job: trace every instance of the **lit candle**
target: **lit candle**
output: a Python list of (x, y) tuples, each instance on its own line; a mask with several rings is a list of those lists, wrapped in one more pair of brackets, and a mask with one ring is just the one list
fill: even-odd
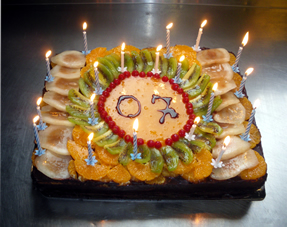
[(202, 33), (203, 33), (203, 27), (206, 25), (207, 21), (208, 20), (204, 20), (202, 23), (200, 28), (199, 29), (198, 35), (196, 40), (196, 44), (194, 50), (196, 51), (200, 51), (199, 45)]
[(87, 23), (85, 21), (83, 24), (83, 33), (84, 47), (85, 55), (89, 54), (88, 53), (87, 37), (86, 32), (87, 27)]
[(255, 115), (255, 112), (256, 108), (260, 105), (260, 101), (258, 98), (254, 103), (254, 107), (252, 111), (251, 115), (249, 119), (248, 124), (246, 128), (246, 130), (244, 134), (240, 136), (241, 138), (242, 139), (246, 141), (250, 141), (251, 140), (249, 134), (252, 123)]
[(221, 160), (222, 156), (224, 153), (230, 141), (230, 136), (227, 136), (224, 140), (223, 144), (222, 149), (215, 161), (215, 163), (213, 158), (212, 163), (212, 164), (214, 167), (215, 168), (220, 168), (224, 166), (220, 160)]
[(41, 147), (39, 138), (38, 131), (36, 123), (39, 120), (39, 116), (35, 116), (33, 119), (33, 129), (35, 137), (35, 138), (37, 145), (38, 150), (35, 151), (35, 154), (39, 156), (43, 155), (44, 153), (45, 155), (45, 149), (42, 149)]
[(218, 83), (215, 83), (212, 89), (214, 91), (211, 94), (208, 106), (208, 108), (206, 116), (203, 116), (204, 121), (208, 122), (213, 121), (211, 114), (212, 106), (213, 106), (214, 96), (215, 96), (214, 93), (217, 89), (218, 85)]
[(232, 67), (233, 71), (240, 71), (236, 69), (237, 66), (242, 52), (243, 48), (247, 43), (248, 42), (249, 32), (247, 32), (244, 37), (242, 43), (239, 47), (239, 48), (236, 58), (235, 62)]
[(92, 165), (93, 167), (96, 162), (97, 164), (97, 159), (96, 161), (95, 156), (93, 156), (91, 145), (91, 140), (93, 139), (94, 135), (94, 133), (90, 133), (88, 137), (87, 146), (88, 144), (88, 159), (85, 159), (85, 160), (87, 163), (87, 165)]
[(137, 137), (138, 123), (138, 119), (136, 118), (133, 125), (133, 131), (134, 129), (133, 136), (133, 153), (131, 155), (131, 159), (133, 160), (137, 159), (141, 159), (141, 153), (137, 153), (138, 148), (137, 147)]
[(46, 54), (45, 57), (46, 55), (46, 61), (47, 75), (45, 79), (45, 81), (50, 82), (52, 82), (54, 79), (50, 72), (50, 63), (49, 58), (52, 52), (51, 51), (50, 49)]
[(159, 45), (156, 50), (156, 57), (155, 64), (155, 68), (154, 72), (157, 73), (159, 73), (158, 67), (159, 59), (159, 52), (162, 48), (162, 45)]
[(166, 52), (165, 57), (169, 59), (172, 55), (170, 52), (170, 29), (172, 28), (173, 24), (174, 23), (171, 23), (167, 25), (166, 28)]
[(254, 69), (252, 68), (248, 68), (245, 73), (245, 75), (244, 75), (240, 85), (239, 90), (234, 93), (238, 98), (243, 98), (244, 96), (244, 94), (242, 92), (243, 88), (245, 85), (245, 84), (247, 77), (248, 76), (252, 73)]
[(98, 119), (95, 119), (94, 110), (94, 101), (96, 94), (92, 94), (90, 100), (90, 110), (91, 118), (88, 119), (88, 123), (92, 125), (94, 125), (98, 123)]
[(42, 101), (42, 97), (40, 97), (39, 99), (38, 97), (37, 104), (37, 111), (39, 118), (39, 125), (37, 126), (38, 130), (45, 130), (47, 127), (46, 123), (43, 122), (41, 113), (40, 109), (40, 105)]
[(125, 43), (122, 43), (121, 50), (121, 72), (124, 72), (124, 52), (125, 54), (124, 50), (125, 48)]
[(179, 62), (177, 66), (177, 70), (175, 80), (174, 78), (174, 83), (180, 83), (181, 82), (180, 77), (182, 63), (181, 63), (185, 58), (184, 54), (183, 56), (180, 57)]
[(189, 141), (193, 140), (195, 139), (193, 133), (194, 135), (195, 128), (196, 130), (197, 125), (200, 121), (200, 117), (196, 117), (194, 121), (194, 123), (191, 128), (189, 133), (187, 133), (185, 134), (185, 138)]
[(98, 66), (98, 62), (97, 60), (94, 64), (95, 79), (96, 83), (96, 90), (93, 92), (97, 94), (97, 95), (101, 95), (102, 94), (102, 90), (100, 86), (99, 80), (99, 76), (98, 76), (99, 74), (97, 66)]

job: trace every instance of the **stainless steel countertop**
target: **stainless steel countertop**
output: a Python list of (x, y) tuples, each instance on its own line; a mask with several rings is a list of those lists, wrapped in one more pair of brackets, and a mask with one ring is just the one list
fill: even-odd
[[(248, 226), (286, 226), (287, 190), (286, 176), (287, 170), (287, 141), (285, 133), (287, 126), (286, 121), (287, 103), (287, 8), (284, 1), (277, 1), (273, 4), (248, 0), (242, 5), (233, 0), (230, 6), (221, 0), (220, 5), (203, 0), (201, 6), (194, 1), (190, 4), (175, 4), (171, 1), (166, 4), (57, 4), (20, 5), (15, 4), (2, 6), (2, 82), (1, 173), (1, 226), (150, 226)], [(128, 44), (142, 48), (165, 43), (165, 26), (170, 22), (174, 23), (171, 33), (171, 45), (180, 44), (194, 46), (199, 26), (204, 19), (209, 20), (204, 30), (200, 45), (212, 48), (222, 47), (236, 53), (246, 31), (250, 31), (250, 39), (243, 51), (239, 65), (243, 72), (249, 67), (254, 67), (254, 73), (247, 79), (246, 88), (251, 101), (260, 98), (261, 104), (256, 113), (256, 120), (262, 135), (262, 146), (268, 166), (268, 177), (265, 185), (267, 194), (265, 200), (258, 202), (242, 201), (183, 201), (171, 203), (167, 202), (115, 202), (49, 199), (32, 189), (32, 181), (30, 177), (31, 157), (33, 146), (32, 118), (36, 113), (35, 102), (42, 92), (45, 74), (45, 53), (50, 48), (54, 54), (70, 49), (83, 50), (82, 23), (87, 20), (88, 45), (90, 49), (101, 46), (111, 48), (119, 45), (124, 41)]]

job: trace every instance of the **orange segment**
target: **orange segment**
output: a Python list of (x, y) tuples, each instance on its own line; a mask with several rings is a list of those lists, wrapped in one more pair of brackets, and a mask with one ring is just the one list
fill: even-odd
[(112, 168), (107, 174), (108, 177), (115, 182), (121, 184), (126, 184), (130, 182), (131, 176), (129, 172), (120, 164), (118, 164), (118, 165)]
[[(131, 51), (135, 51), (140, 52), (140, 49), (137, 48), (131, 45), (126, 45), (125, 48), (124, 52), (127, 53), (129, 53), (130, 55)], [(119, 55), (121, 54), (121, 45), (118, 46), (114, 48), (109, 51), (108, 50), (108, 54), (113, 53), (115, 53)]]
[(234, 92), (239, 90), (239, 89), (241, 82), (242, 78), (239, 74), (234, 72), (233, 75), (233, 79), (236, 85), (236, 89), (235, 87), (232, 91), (234, 91)]
[(73, 140), (78, 144), (82, 146), (83, 146), (87, 147), (87, 143), (89, 134), (83, 131), (81, 127), (78, 125), (76, 125), (73, 130), (72, 132)]
[(76, 170), (80, 175), (89, 180), (98, 180), (106, 176), (110, 168), (110, 166), (105, 165), (95, 164), (94, 166), (88, 165), (87, 164), (85, 160), (77, 159), (75, 161), (75, 166)]
[(106, 176), (98, 180), (101, 182), (107, 183), (112, 181), (111, 180), (106, 174)]
[(128, 170), (132, 176), (133, 176), (138, 179), (142, 181), (148, 181), (152, 180), (158, 176), (161, 174), (159, 174), (153, 173), (150, 168), (150, 163), (144, 164), (139, 163), (132, 161), (127, 165)]
[(179, 175), (177, 174), (173, 171), (174, 172), (168, 171), (167, 166), (165, 163), (164, 166), (162, 170), (162, 175), (165, 177), (176, 177)]
[(149, 185), (158, 184), (156, 185), (164, 184), (166, 180), (166, 178), (162, 175), (159, 176), (154, 179), (150, 181), (145, 181), (146, 184), (151, 184)]
[(68, 171), (71, 177), (75, 179), (77, 179), (77, 173), (75, 167), (74, 160), (70, 160), (68, 167)]
[(193, 169), (191, 168), (194, 168), (194, 164), (192, 161), (191, 163), (187, 165), (185, 164), (184, 164), (180, 159), (177, 167), (175, 171), (172, 171), (176, 174), (184, 174), (189, 172)]
[(259, 163), (258, 165), (250, 169), (245, 170), (241, 172), (239, 176), (244, 180), (254, 180), (259, 178), (265, 175), (267, 169), (267, 165), (264, 159), (259, 153), (255, 151), (255, 154), (258, 159)]
[(194, 63), (198, 64), (200, 67), (201, 65), (197, 59), (196, 56), (196, 51), (193, 50), (193, 48), (185, 45), (177, 45), (175, 46), (170, 48), (170, 50), (173, 54), (173, 56), (177, 58), (178, 61), (183, 54), (188, 61), (190, 66)]
[(114, 166), (118, 164), (118, 160), (119, 156), (117, 153), (117, 155), (113, 155), (111, 154), (106, 150), (102, 147), (100, 147), (96, 145), (95, 146), (95, 150), (97, 154), (97, 156), (101, 161), (101, 162), (106, 164), (108, 165), (112, 165)]
[(245, 120), (248, 120), (250, 118), (252, 111), (253, 108), (251, 102), (245, 97), (239, 99), (241, 103), (244, 107), (246, 111)]
[(94, 64), (94, 63), (97, 59), (98, 57), (102, 57), (106, 55), (107, 49), (104, 47), (100, 47), (96, 48), (90, 51), (92, 52), (86, 56), (86, 61), (87, 65), (90, 64)]
[(211, 164), (212, 156), (210, 152), (207, 150), (205, 149), (200, 152), (195, 154), (194, 153), (194, 158), (192, 163), (194, 167), (190, 172), (180, 175), (185, 179), (191, 182), (198, 182), (203, 180), (211, 174), (213, 167)]
[[(261, 135), (257, 127), (253, 124), (252, 123), (250, 130), (250, 137), (251, 141), (249, 141), (250, 145), (251, 145), (250, 147), (251, 149), (255, 147), (259, 142), (260, 144), (261, 139)], [(245, 128), (247, 127), (248, 123), (248, 121), (244, 121), (246, 122), (243, 122)]]
[(87, 158), (88, 156), (88, 148), (86, 147), (84, 147), (78, 144), (74, 141), (70, 140), (68, 140), (67, 144), (67, 148), (69, 152), (73, 159), (78, 160), (76, 159), (81, 160), (83, 160)]
[(230, 56), (230, 60), (229, 64), (232, 66), (235, 62), (236, 60), (236, 56), (234, 54), (230, 53), (229, 52)]

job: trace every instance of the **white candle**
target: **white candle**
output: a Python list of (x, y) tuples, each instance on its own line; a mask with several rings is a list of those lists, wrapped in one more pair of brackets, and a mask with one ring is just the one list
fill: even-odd
[(212, 121), (210, 118), (212, 108), (214, 99), (215, 94), (214, 96), (214, 91), (218, 90), (217, 89), (218, 83), (215, 83), (212, 89), (213, 91), (211, 94), (211, 96), (209, 102), (207, 113), (205, 119), (206, 122), (208, 122)]
[(182, 63), (181, 63), (185, 58), (185, 56), (181, 56), (179, 62), (177, 66), (177, 70), (176, 75), (174, 82), (177, 83), (179, 83), (179, 81), (181, 70)]
[(260, 102), (260, 101), (261, 100), (257, 99), (254, 104), (254, 107), (252, 111), (251, 115), (249, 119), (248, 124), (246, 128), (246, 130), (244, 134), (242, 139), (246, 141), (249, 141), (249, 134), (252, 123), (255, 115), (255, 111), (258, 106), (259, 106)]
[(133, 125), (133, 131), (134, 129), (133, 136), (133, 152), (134, 156), (132, 156), (132, 159), (135, 160), (137, 153), (137, 138), (138, 122), (138, 118), (136, 118)]
[(83, 35), (84, 45), (85, 55), (87, 55), (88, 51), (87, 39), (86, 32), (87, 24), (85, 21), (83, 24)]
[(254, 69), (252, 68), (248, 68), (245, 73), (245, 74), (242, 79), (239, 89), (239, 90), (234, 93), (238, 98), (242, 98), (244, 95), (243, 96), (242, 91), (245, 85), (247, 77), (248, 76), (252, 73)]
[(195, 51), (199, 51), (200, 49), (199, 50), (199, 45), (202, 33), (203, 33), (203, 27), (206, 25), (207, 21), (208, 20), (204, 20), (202, 23), (200, 28), (199, 29), (198, 35), (196, 40)]
[(219, 165), (221, 159), (223, 154), (224, 154), (225, 151), (230, 141), (230, 136), (227, 136), (224, 140), (224, 141), (221, 152), (220, 153), (216, 159), (214, 167), (217, 168), (221, 166), (222, 165)]
[(38, 97), (37, 104), (37, 111), (39, 118), (39, 125), (42, 125), (43, 124), (42, 117), (40, 109), (40, 105), (42, 101), (42, 97), (40, 97), (39, 99)]
[(44, 151), (41, 147), (39, 137), (38, 131), (36, 123), (39, 119), (39, 116), (35, 116), (33, 120), (33, 129), (35, 137), (35, 138), (37, 145), (38, 150), (36, 150), (36, 155), (41, 156), (43, 154), (45, 154), (45, 148)]
[(96, 93), (97, 95), (101, 95), (100, 87), (99, 78), (98, 74), (99, 74), (97, 67), (98, 66), (98, 62), (97, 60), (94, 64), (95, 79), (96, 83)]
[(124, 55), (125, 51), (124, 53), (125, 46), (125, 43), (123, 43), (121, 47), (121, 72), (124, 72)]
[(169, 57), (170, 53), (170, 29), (172, 28), (173, 24), (174, 23), (171, 23), (167, 25), (166, 28), (166, 58), (170, 58), (170, 55)]
[(156, 50), (156, 54), (155, 52), (156, 56), (155, 65), (155, 73), (158, 73), (159, 72), (158, 68), (159, 58), (159, 52), (162, 48), (162, 45), (159, 45)]
[(247, 43), (248, 42), (249, 32), (247, 32), (244, 37), (242, 43), (239, 47), (239, 48), (236, 58), (235, 62), (232, 67), (233, 69), (234, 71), (236, 66), (237, 67), (239, 61), (243, 48)]
[(49, 82), (53, 81), (53, 78), (50, 72), (50, 63), (49, 58), (52, 52), (51, 51), (50, 49), (46, 54), (45, 57), (46, 55), (46, 64), (47, 74), (47, 78), (45, 79), (48, 83)]

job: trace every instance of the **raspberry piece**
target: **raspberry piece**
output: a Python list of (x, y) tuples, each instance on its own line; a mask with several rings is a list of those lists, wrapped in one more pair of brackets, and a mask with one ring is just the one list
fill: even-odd
[(105, 104), (103, 103), (105, 102), (99, 101), (97, 104), (98, 107), (104, 107)]
[(188, 109), (189, 108), (193, 108), (193, 104), (189, 102), (189, 103), (186, 104), (186, 108)]
[(167, 82), (169, 80), (167, 76), (163, 76), (162, 79), (163, 82)]
[(112, 121), (112, 117), (108, 115), (105, 117), (105, 121), (108, 123), (110, 121)]
[(183, 90), (180, 86), (177, 91), (179, 95), (180, 94), (183, 94), (184, 91)]
[(115, 125), (112, 130), (114, 132), (112, 133), (118, 134), (119, 130), (120, 130), (119, 126)]
[(189, 98), (188, 97), (184, 97), (182, 100), (184, 104), (185, 102), (185, 104), (189, 102)]
[(124, 74), (120, 74), (119, 77), (120, 80), (124, 80), (125, 79), (125, 75)]
[(147, 144), (149, 148), (150, 147), (151, 148), (155, 146), (155, 142), (152, 140), (148, 140)]
[(185, 126), (183, 127), (186, 132), (189, 132), (191, 128), (191, 125), (189, 124), (185, 124), (187, 125), (183, 125)]
[(154, 78), (160, 79), (160, 75), (157, 73), (155, 73), (154, 76)]
[(159, 149), (163, 146), (162, 145), (160, 141), (156, 141), (155, 144), (155, 148)]
[(116, 125), (114, 121), (109, 121), (108, 126), (109, 124), (109, 128), (112, 128)]
[(171, 85), (174, 84), (174, 80), (172, 79), (173, 78), (169, 79), (169, 82)]
[(183, 98), (186, 97), (190, 96), (187, 94), (189, 93), (184, 92), (182, 95)]
[(136, 77), (139, 76), (139, 72), (136, 70), (135, 69), (132, 73), (132, 76)]
[(173, 134), (171, 137), (174, 142), (177, 142), (179, 139), (179, 135), (177, 134)]
[(177, 91), (177, 90), (179, 87), (179, 85), (177, 84), (173, 84), (172, 87), (173, 90), (176, 91)]
[(147, 73), (147, 77), (152, 77), (153, 75), (154, 74), (150, 71), (148, 72)]
[(129, 78), (131, 75), (129, 71), (125, 71), (124, 74), (126, 78)]
[(182, 129), (181, 130), (180, 129), (178, 133), (180, 137), (184, 137), (186, 132), (184, 131), (186, 130)]
[(106, 97), (102, 95), (101, 95), (99, 99), (99, 101), (105, 102), (106, 101)]
[(118, 136), (119, 135), (122, 139), (125, 135), (127, 133), (123, 130), (119, 130)]
[(125, 135), (125, 137), (124, 138), (127, 143), (132, 142), (132, 137), (129, 135)]
[(144, 144), (144, 140), (142, 138), (138, 138), (137, 141), (138, 146), (139, 145), (143, 145)]
[(147, 75), (144, 74), (146, 73), (142, 71), (142, 72), (139, 73), (139, 76), (143, 78)]
[(108, 97), (109, 97), (110, 93), (106, 90), (104, 91), (103, 92), (103, 96)]
[(172, 140), (171, 138), (167, 138), (165, 141), (165, 144), (169, 146), (171, 146), (173, 141)]
[(121, 83), (120, 79), (115, 79), (114, 82), (117, 86), (118, 85)]
[(111, 82), (109, 86), (112, 88), (112, 89), (116, 87), (116, 84), (113, 82)]
[(186, 112), (188, 115), (193, 114), (193, 108), (188, 108)]
[(111, 87), (107, 87), (105, 91), (109, 92), (109, 94), (112, 90)]

